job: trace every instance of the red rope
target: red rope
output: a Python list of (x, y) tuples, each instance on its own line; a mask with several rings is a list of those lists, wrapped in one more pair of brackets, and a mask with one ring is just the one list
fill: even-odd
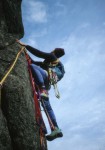
[[(32, 87), (34, 99), (35, 111), (35, 116), (37, 124), (40, 126), (40, 131), (39, 129), (40, 133), (40, 150), (45, 150), (47, 145), (46, 146), (45, 139), (45, 135), (47, 132), (45, 124), (43, 120), (43, 118), (41, 112), (40, 105), (38, 99), (38, 98), (40, 99), (39, 91), (37, 86), (35, 86), (35, 84), (34, 80), (32, 76), (31, 67), (30, 69), (31, 60), (27, 53), (25, 53), (28, 64), (28, 72), (29, 70), (30, 79)], [(51, 130), (55, 128), (47, 111), (44, 104), (43, 99), (41, 99), (41, 102), (45, 112), (48, 119)]]
[[(40, 116), (42, 118), (41, 112), (40, 109), (40, 105), (37, 99), (38, 99), (37, 95), (38, 96), (36, 93), (36, 89), (37, 87), (37, 92), (39, 92), (39, 90), (37, 86), (36, 87), (35, 89), (35, 84), (33, 83), (35, 83), (33, 78), (32, 75), (30, 67), (31, 61), (31, 60), (26, 52), (26, 58), (28, 62), (28, 66), (30, 77), (31, 82), (34, 95), (34, 101), (36, 113), (35, 112), (37, 122), (40, 123)], [(54, 130), (55, 128), (48, 113), (46, 109), (42, 98), (41, 101), (41, 102), (44, 109), (44, 111), (48, 119), (48, 120), (51, 130)]]
[(47, 146), (45, 140), (45, 136), (42, 131), (41, 129), (40, 131), (40, 150), (45, 150)]
[(32, 87), (34, 100), (35, 110), (35, 116), (37, 124), (38, 124), (45, 134), (47, 133), (46, 127), (44, 122), (43, 119), (40, 108), (40, 105), (38, 100), (38, 96), (36, 92), (35, 84), (34, 80), (32, 76), (30, 65), (31, 64), (31, 60), (26, 52), (25, 54), (28, 64), (28, 69), (30, 77), (30, 79)]

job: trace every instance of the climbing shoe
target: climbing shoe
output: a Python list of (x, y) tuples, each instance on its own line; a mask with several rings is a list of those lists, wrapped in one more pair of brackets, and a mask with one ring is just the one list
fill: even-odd
[(46, 138), (48, 141), (51, 141), (57, 138), (63, 137), (63, 133), (60, 131), (62, 130), (56, 127), (54, 131), (51, 132), (51, 134), (47, 135)]
[(48, 91), (44, 89), (41, 89), (40, 94), (41, 98), (46, 99), (48, 99)]

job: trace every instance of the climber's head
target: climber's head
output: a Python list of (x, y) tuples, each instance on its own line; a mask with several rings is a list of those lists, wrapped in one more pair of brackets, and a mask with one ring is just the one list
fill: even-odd
[(59, 58), (63, 56), (64, 54), (65, 56), (65, 52), (63, 48), (56, 48), (51, 52), (54, 53), (57, 58)]

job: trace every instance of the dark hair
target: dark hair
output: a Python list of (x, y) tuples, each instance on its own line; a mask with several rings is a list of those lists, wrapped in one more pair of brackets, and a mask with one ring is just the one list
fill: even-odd
[(63, 48), (56, 48), (52, 51), (56, 56), (58, 58), (59, 58), (63, 56), (64, 54), (65, 56), (65, 52)]

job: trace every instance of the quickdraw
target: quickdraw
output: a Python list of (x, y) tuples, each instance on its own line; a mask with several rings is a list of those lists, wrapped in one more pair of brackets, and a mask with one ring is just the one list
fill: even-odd
[(60, 96), (60, 95), (57, 85), (58, 78), (55, 72), (50, 68), (49, 67), (48, 71), (50, 84), (53, 85), (55, 93), (55, 95), (59, 100)]

